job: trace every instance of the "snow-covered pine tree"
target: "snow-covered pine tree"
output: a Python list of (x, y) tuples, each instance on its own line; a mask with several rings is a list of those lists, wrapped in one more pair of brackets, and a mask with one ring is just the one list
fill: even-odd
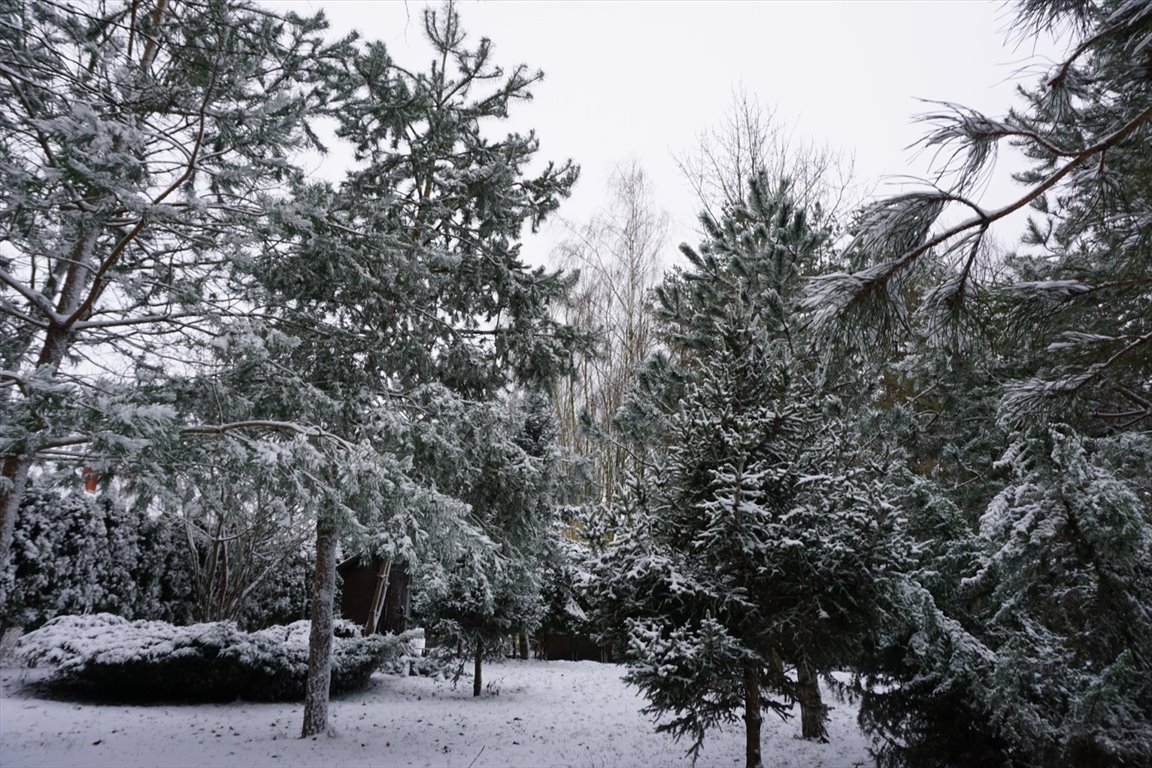
[[(1025, 0), (1016, 5), (1015, 30), (1023, 37), (1063, 26), (1074, 35), (1070, 51), (1036, 82), (1020, 89), (1025, 103), (999, 119), (947, 103), (926, 117), (933, 127), (923, 143), (950, 160), (927, 189), (876, 202), (862, 211), (849, 253), (856, 272), (824, 276), (813, 283), (808, 302), (830, 335), (892, 339), (892, 319), (904, 320), (940, 342), (963, 341), (962, 380), (974, 384), (972, 396), (930, 380), (948, 371), (904, 360), (929, 398), (951, 389), (941, 421), (953, 429), (931, 452), (943, 498), (934, 511), (956, 509), (961, 523), (925, 540), (939, 568), (920, 570), (935, 598), (922, 612), (899, 671), (885, 682), (895, 706), (887, 714), (904, 732), (884, 734), (888, 747), (902, 743), (931, 765), (940, 762), (941, 701), (983, 723), (962, 735), (968, 746), (982, 740), (1001, 755), (970, 758), (1052, 765), (1148, 762), (1146, 687), (1116, 681), (1152, 679), (1152, 666), (1142, 636), (1118, 633), (1108, 625), (1143, 626), (1120, 605), (1143, 601), (1140, 570), (1131, 560), (1148, 522), (1147, 482), (1119, 472), (1113, 445), (1133, 447), (1146, 441), (1152, 412), (1152, 277), (1152, 183), (1152, 7), (1144, 0)], [(1033, 161), (1017, 178), (1025, 187), (1016, 199), (991, 207), (976, 197), (1002, 143), (1013, 143)], [(999, 264), (981, 244), (996, 222), (1030, 205), (1034, 216), (1016, 254)], [(959, 223), (942, 224), (940, 217), (956, 203), (966, 213)], [(990, 413), (990, 385), (999, 385), (999, 419)], [(995, 464), (989, 448), (1007, 457)], [(906, 290), (924, 280), (929, 290)]]
[[(910, 583), (892, 620), (874, 645), (864, 646), (858, 662), (861, 724), (874, 736), (873, 750), (879, 765), (889, 767), (1000, 763), (1014, 755), (1011, 745), (999, 736), (973, 691), (989, 672), (987, 647), (970, 632), (975, 627), (969, 595), (960, 588), (960, 580), (974, 569), (979, 558), (978, 521), (983, 509), (1004, 486), (1003, 473), (989, 469), (1004, 450), (1011, 431), (995, 420), (1004, 382), (1023, 369), (1029, 357), (1010, 341), (1009, 322), (992, 311), (991, 301), (969, 305), (981, 323), (967, 325), (963, 334), (934, 335), (929, 329), (914, 324), (892, 344), (859, 420), (870, 451), (887, 451), (902, 457), (902, 477), (892, 477), (900, 491), (897, 501), (905, 516), (907, 536), (915, 543), (906, 567)], [(919, 277), (902, 288), (912, 296), (930, 281)]]
[(308, 121), (318, 104), (312, 84), (325, 59), (317, 20), (283, 19), (247, 2), (84, 2), (60, 4), (15, 0), (0, 8), (0, 179), (5, 201), (0, 214), (5, 244), (0, 260), (0, 561), (5, 563), (28, 471), (47, 450), (59, 458), (83, 449), (91, 463), (129, 455), (146, 440), (169, 433), (175, 424), (162, 391), (136, 385), (154, 371), (194, 364), (207, 318), (235, 310), (234, 295), (219, 288), (232, 265), (252, 253), (270, 189), (296, 173), (286, 157), (309, 140)]
[[(337, 541), (356, 519), (384, 533), (364, 532), (382, 552), (412, 547), (419, 537), (456, 540), (471, 530), (464, 502), (444, 497), (414, 451), (454, 456), (470, 419), (513, 380), (544, 381), (565, 367), (576, 334), (550, 316), (550, 304), (565, 293), (571, 281), (559, 273), (525, 267), (519, 256), (523, 228), (537, 227), (568, 193), (578, 174), (574, 164), (548, 165), (533, 176), (526, 171), (539, 146), (534, 134), (491, 137), (493, 129), (516, 101), (527, 99), (541, 76), (520, 65), (505, 72), (494, 64), (490, 40), (468, 44), (451, 4), (440, 11), (426, 10), (423, 29), (435, 57), (428, 72), (414, 72), (394, 63), (382, 43), (354, 43), (340, 65), (329, 69), (329, 103), (339, 136), (353, 144), (357, 163), (339, 185), (299, 184), (278, 208), (267, 251), (251, 263), (255, 303), (269, 308), (264, 331), (291, 340), (270, 364), (293, 380), (293, 400), (315, 410), (311, 421), (398, 470), (382, 484), (365, 475), (353, 485), (379, 487), (383, 496), (363, 495), (358, 504), (333, 498), (331, 506), (317, 506), (317, 576), (313, 616), (314, 670), (306, 699), (304, 734), (326, 729), (327, 682), (321, 666), (329, 642)], [(433, 524), (414, 519), (414, 513), (436, 507), (445, 515)], [(429, 450), (414, 444), (423, 433), (441, 441)], [(407, 496), (420, 496), (422, 505), (400, 504)], [(275, 400), (263, 400), (262, 406), (277, 409)]]
[[(485, 657), (503, 654), (510, 636), (534, 632), (543, 613), (542, 577), (555, 515), (556, 429), (550, 398), (537, 391), (506, 404), (498, 404), (471, 419), (460, 442), (469, 448), (450, 457), (456, 465), (448, 492), (470, 504), (469, 520), (485, 535), (487, 541), (445, 565), (435, 577), (424, 581), (416, 609), (420, 616), (441, 637), (457, 644), (463, 657), (473, 660), (473, 694), (478, 697), (483, 690), (482, 664)], [(469, 467), (461, 473), (459, 464)]]
[(849, 661), (852, 645), (870, 632), (890, 595), (899, 566), (899, 515), (887, 501), (883, 476), (851, 455), (836, 398), (822, 394), (807, 358), (796, 312), (801, 275), (815, 263), (825, 240), (790, 199), (786, 182), (772, 190), (762, 176), (751, 187), (747, 202), (733, 207), (721, 221), (702, 219), (710, 238), (698, 251), (684, 247), (690, 268), (673, 272), (658, 291), (658, 329), (669, 350), (645, 369), (621, 419), (648, 448), (647, 465), (613, 511), (617, 529), (597, 563), (592, 589), (604, 634), (627, 649), (629, 677), (649, 698), (651, 714), (675, 716), (658, 728), (692, 738), (691, 754), (697, 754), (707, 730), (744, 712), (748, 768), (761, 765), (760, 732), (763, 709), (786, 715), (797, 700), (802, 703), (803, 736), (822, 739), (825, 727), (815, 676)]
[[(1152, 86), (1152, 34), (1147, 3), (1142, 0), (1024, 0), (1016, 5), (1015, 30), (1022, 38), (1064, 25), (1076, 33), (1069, 54), (1033, 84), (1020, 88), (1025, 104), (996, 119), (960, 105), (944, 103), (922, 118), (933, 127), (921, 142), (947, 161), (926, 188), (877, 201), (861, 210), (848, 252), (856, 271), (822, 276), (813, 282), (807, 302), (829, 335), (874, 335), (888, 317), (913, 318), (938, 333), (962, 330), (977, 299), (992, 291), (1015, 322), (1014, 342), (1036, 349), (1036, 365), (1010, 381), (1003, 406), (1007, 416), (1025, 418), (1052, 408), (1058, 421), (1097, 422), (1104, 429), (1143, 424), (1152, 416), (1152, 321), (1147, 309), (1152, 298), (1152, 226)], [(1016, 199), (990, 207), (977, 197), (1003, 143), (1015, 145), (1032, 160), (1031, 168), (1016, 177), (1025, 187)], [(981, 246), (994, 224), (1030, 206), (1034, 213), (1013, 269), (989, 269), (989, 251)], [(915, 308), (906, 306), (905, 283), (915, 274), (931, 274), (929, 290), (917, 291)], [(957, 223), (941, 224), (941, 216), (957, 210), (965, 217)], [(928, 271), (926, 262), (944, 267)]]
[(926, 541), (916, 548), (940, 553), (925, 559), (904, 599), (906, 610), (880, 648), (883, 654), (876, 668), (880, 689), (867, 691), (861, 707), (861, 722), (878, 736), (877, 759), (883, 766), (938, 766), (964, 764), (1054, 766), (1143, 765), (1151, 754), (1149, 674), (1152, 573), (1147, 554), (1152, 541), (1151, 491), (1152, 445), (1145, 435), (1130, 434), (1088, 439), (1064, 425), (1021, 434), (996, 468), (1009, 477), (984, 509), (974, 535), (966, 525), (940, 524), (965, 514), (943, 494), (912, 520), (934, 525), (943, 541), (933, 543), (915, 524), (911, 528)]

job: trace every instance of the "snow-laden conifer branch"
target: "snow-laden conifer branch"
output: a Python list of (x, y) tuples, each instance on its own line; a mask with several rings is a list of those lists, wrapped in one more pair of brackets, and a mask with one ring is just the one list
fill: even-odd
[(337, 435), (315, 426), (284, 421), (255, 419), (219, 424), (210, 424), (185, 427), (180, 430), (180, 434), (185, 437), (208, 436), (217, 436), (239, 431), (256, 430), (295, 434), (300, 436), (321, 438), (349, 450), (355, 449), (353, 444)]
[[(1053, 380), (1049, 380), (1036, 377), (1011, 385), (1002, 405), (1002, 419), (1009, 421), (1017, 419), (1031, 408), (1053, 398), (1076, 395), (1086, 388), (1099, 382), (1112, 369), (1144, 347), (1152, 344), (1152, 331), (1130, 339), (1125, 339), (1122, 347), (1107, 358), (1091, 365), (1085, 370)], [(1113, 337), (1098, 337), (1091, 340), (1113, 342), (1121, 340)], [(1145, 416), (1152, 415), (1152, 411), (1146, 411)]]
[(0, 315), (7, 315), (14, 318), (23, 323), (43, 331), (49, 329), (49, 324), (40, 319), (35, 318), (22, 312), (6, 299), (0, 298)]
[[(64, 316), (57, 313), (48, 298), (0, 266), (0, 282), (17, 292), (40, 311), (47, 319), (47, 323), (54, 325), (61, 325), (65, 320)], [(0, 307), (0, 313), (8, 314), (22, 320), (35, 323), (38, 327), (47, 328), (45, 321), (35, 320), (15, 310), (6, 299)]]
[[(1055, 187), (1060, 181), (1124, 140), (1152, 118), (1152, 106), (1146, 108), (1115, 131), (1091, 146), (1079, 152), (1057, 170), (1016, 200), (997, 209), (980, 213), (929, 237), (927, 232), (953, 195), (938, 191), (908, 194), (882, 201), (865, 210), (860, 232), (847, 248), (848, 252), (876, 256), (896, 251), (899, 256), (854, 273), (836, 273), (811, 279), (802, 307), (811, 312), (812, 321), (817, 327), (842, 319), (847, 313), (883, 292), (879, 290), (905, 272), (931, 250), (971, 230), (978, 231), (976, 246), (991, 224), (1020, 210)], [(977, 210), (983, 210), (973, 202), (968, 204)]]
[[(0, 63), (0, 71), (17, 97), (18, 102), (26, 115), (35, 127), (36, 141), (44, 155), (45, 160), (50, 167), (59, 168), (55, 154), (47, 137), (39, 125), (39, 116), (36, 110), (25, 94), (21, 83), (38, 88), (43, 84), (30, 81), (17, 71), (14, 71)], [(87, 210), (89, 205), (79, 196), (72, 201), (82, 210)]]
[[(140, 236), (149, 222), (149, 216), (141, 215), (136, 223), (115, 243), (92, 276), (87, 294), (63, 322), (62, 328), (69, 329), (80, 319), (88, 315), (104, 291), (104, 280), (117, 263), (130, 244)], [(192, 178), (196, 171), (207, 125), (208, 106), (216, 95), (217, 73), (214, 69), (210, 84), (205, 88), (196, 120), (197, 127), (187, 161), (181, 173), (152, 199), (151, 206), (157, 206), (163, 203)], [(157, 5), (162, 8), (163, 2)]]
[[(93, 329), (106, 329), (141, 325), (150, 326), (143, 331), (150, 333), (164, 333), (168, 330), (154, 327), (181, 318), (198, 318), (203, 316), (192, 313), (163, 313), (159, 314), (140, 315), (118, 319), (78, 321), (72, 327), (75, 332)], [(189, 328), (201, 333), (201, 328), (190, 325)]]

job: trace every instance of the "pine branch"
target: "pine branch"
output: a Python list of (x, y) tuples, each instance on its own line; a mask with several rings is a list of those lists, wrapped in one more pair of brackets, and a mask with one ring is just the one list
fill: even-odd
[(244, 430), (262, 430), (295, 434), (308, 437), (318, 437), (328, 440), (345, 449), (350, 450), (355, 447), (350, 442), (339, 436), (318, 427), (291, 422), (268, 420), (246, 420), (216, 425), (200, 425), (192, 427), (185, 427), (180, 430), (180, 435), (184, 437), (203, 436), (216, 436)]
[[(1018, 211), (1049, 191), (1070, 174), (1084, 166), (1088, 161), (1120, 143), (1152, 118), (1152, 105), (1102, 140), (1078, 153), (1060, 168), (1015, 201), (993, 211), (985, 211), (972, 203), (968, 204), (979, 213), (906, 249), (896, 258), (854, 273), (839, 273), (815, 278), (811, 281), (809, 293), (801, 303), (802, 308), (813, 312), (813, 323), (822, 324), (840, 315), (908, 269), (933, 248), (973, 229), (980, 231), (975, 246), (991, 224)], [(930, 203), (951, 199), (949, 195), (937, 192), (905, 196), (884, 203), (877, 211), (891, 210), (889, 226), (900, 232), (910, 224), (921, 220), (921, 215), (932, 212)], [(848, 247), (853, 251), (876, 236), (872, 230), (864, 230)], [(912, 203), (926, 207), (925, 211), (903, 210), (899, 206)]]

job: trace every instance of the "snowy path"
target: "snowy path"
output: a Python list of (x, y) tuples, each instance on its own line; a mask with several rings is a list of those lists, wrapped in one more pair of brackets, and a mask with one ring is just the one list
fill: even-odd
[[(30, 673), (10, 668), (0, 671), (0, 764), (7, 768), (58, 766), (73, 768), (158, 768), (374, 766), (443, 766), (447, 768), (488, 768), (552, 766), (603, 768), (638, 766), (690, 766), (684, 747), (653, 731), (651, 723), (638, 712), (644, 702), (619, 679), (623, 668), (589, 662), (509, 662), (487, 666), (488, 694), (473, 700), (470, 683), (462, 680), (458, 690), (446, 682), (376, 675), (368, 690), (332, 703), (335, 738), (299, 740), (300, 704), (249, 704), (182, 706), (139, 706), (78, 704), (33, 698), (20, 691), (20, 681)], [(765, 720), (764, 748), (765, 764), (782, 768), (848, 768), (870, 764), (865, 741), (854, 725), (854, 706), (833, 703), (830, 744), (812, 744), (796, 739), (799, 723)], [(730, 768), (743, 765), (742, 733), (738, 725), (708, 737), (697, 768)]]

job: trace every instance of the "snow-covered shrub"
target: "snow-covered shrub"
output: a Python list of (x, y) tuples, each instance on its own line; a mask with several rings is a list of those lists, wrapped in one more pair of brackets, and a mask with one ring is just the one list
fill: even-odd
[(401, 652), (385, 660), (380, 669), (382, 673), (398, 676), (415, 676), (442, 679), (447, 679), (453, 676), (459, 666), (454, 649), (441, 646), (426, 648), (425, 630), (421, 628), (414, 628), (403, 633), (400, 637), (406, 641)]
[(115, 613), (124, 617), (187, 621), (191, 608), (191, 584), (188, 578), (186, 546), (166, 518), (152, 519), (141, 512), (128, 509), (105, 496), (91, 496), (81, 493), (66, 494), (33, 486), (25, 492), (14, 531), (10, 562), (0, 577), (0, 591), (4, 596), (0, 625), (35, 627), (58, 615), (103, 612)]
[[(23, 637), (16, 648), (17, 659), (31, 666), (48, 666), (54, 670), (44, 684), (54, 690), (130, 700), (287, 700), (303, 698), (307, 670), (309, 621), (302, 621), (249, 633), (240, 631), (233, 622), (216, 622), (179, 627), (160, 621), (131, 621), (108, 614), (59, 617)], [(337, 622), (332, 658), (332, 694), (346, 693), (365, 687), (373, 671), (408, 651), (409, 635), (360, 637), (357, 627), (351, 622)]]

